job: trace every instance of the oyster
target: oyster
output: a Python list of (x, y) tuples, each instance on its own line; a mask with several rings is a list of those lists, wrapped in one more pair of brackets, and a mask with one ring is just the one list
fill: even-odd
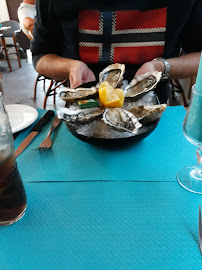
[(124, 94), (125, 92), (125, 97), (134, 97), (141, 94), (149, 91), (155, 88), (158, 82), (160, 81), (162, 72), (159, 72), (156, 71), (152, 73), (148, 73), (135, 77), (125, 89)]
[(118, 63), (110, 65), (103, 70), (99, 75), (99, 84), (100, 84), (105, 81), (106, 81), (114, 88), (118, 87), (116, 86), (121, 86), (122, 84), (123, 79), (123, 75), (125, 71), (125, 65), (123, 64), (119, 64)]
[(74, 102), (76, 100), (80, 100), (96, 96), (98, 93), (98, 89), (96, 87), (86, 88), (80, 88), (72, 89), (65, 87), (59, 91), (58, 96), (63, 100), (67, 102)]
[(160, 119), (167, 106), (166, 104), (160, 104), (160, 105), (142, 106), (137, 106), (129, 110), (139, 119), (137, 120), (144, 120), (144, 123), (146, 123), (154, 121)]
[(69, 123), (79, 123), (77, 122), (83, 123), (90, 122), (102, 115), (105, 109), (101, 107), (92, 107), (94, 108), (80, 109), (64, 108), (57, 111), (58, 118), (61, 119), (62, 119)]
[(138, 120), (132, 113), (126, 110), (119, 108), (108, 108), (110, 109), (106, 109), (103, 115), (103, 119), (105, 123), (115, 128), (116, 129), (125, 131), (130, 132), (134, 134), (137, 134), (138, 130), (142, 125)]

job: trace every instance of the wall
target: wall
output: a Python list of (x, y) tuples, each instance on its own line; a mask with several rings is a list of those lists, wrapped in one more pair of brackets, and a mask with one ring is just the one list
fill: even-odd
[(0, 0), (0, 22), (7, 20), (8, 20), (10, 19), (7, 6), (6, 0)]
[(14, 20), (18, 21), (17, 11), (19, 6), (22, 1), (23, 0), (5, 0), (7, 4), (9, 15), (11, 20)]

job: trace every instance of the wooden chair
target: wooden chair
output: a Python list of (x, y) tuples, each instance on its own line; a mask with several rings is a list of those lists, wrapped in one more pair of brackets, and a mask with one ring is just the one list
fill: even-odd
[[(67, 82), (67, 80), (63, 80), (62, 82), (57, 81), (53, 79), (48, 78), (42, 75), (38, 74), (38, 75), (35, 82), (34, 91), (34, 102), (36, 99), (37, 86), (38, 82), (42, 81), (43, 83), (43, 90), (45, 94), (43, 106), (43, 109), (47, 108), (46, 107), (47, 101), (47, 99), (49, 96), (53, 96), (53, 102), (55, 107), (56, 103), (56, 99), (55, 97), (56, 93), (56, 89), (66, 82)], [(46, 83), (47, 79), (49, 81), (49, 85), (46, 91)]]
[(10, 49), (13, 48), (15, 49), (15, 53), (17, 56), (19, 66), (21, 69), (21, 62), (19, 50), (20, 51), (23, 53), (24, 57), (26, 60), (27, 62), (27, 57), (24, 51), (17, 41), (17, 38), (21, 30), (20, 24), (17, 21), (11, 20), (7, 21), (5, 21), (1, 23), (3, 27), (10, 27), (9, 29), (5, 30), (3, 34), (5, 46), (4, 45), (4, 50), (5, 54), (13, 54)]

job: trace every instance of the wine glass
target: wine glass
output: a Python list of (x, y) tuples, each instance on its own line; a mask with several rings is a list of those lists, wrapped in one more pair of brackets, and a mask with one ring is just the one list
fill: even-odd
[(199, 147), (196, 152), (197, 156), (197, 165), (183, 168), (177, 173), (177, 179), (180, 185), (186, 189), (192, 192), (202, 194), (202, 93), (195, 90), (195, 84), (192, 88), (192, 95), (191, 102), (183, 123), (183, 131), (184, 135), (188, 141), (195, 145)]

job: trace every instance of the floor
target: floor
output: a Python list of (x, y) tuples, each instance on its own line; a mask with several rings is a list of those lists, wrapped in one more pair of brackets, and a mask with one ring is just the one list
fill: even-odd
[[(16, 59), (11, 59), (11, 63), (13, 71), (9, 72), (6, 61), (1, 61), (0, 64), (3, 79), (4, 97), (4, 101), (5, 105), (10, 104), (25, 104), (31, 106), (35, 108), (43, 108), (44, 94), (43, 87), (43, 83), (41, 82), (38, 83), (37, 89), (36, 102), (33, 98), (34, 90), (34, 86), (37, 75), (37, 73), (33, 67), (31, 59), (31, 55), (28, 50), (28, 58), (27, 62), (22, 58), (22, 68), (19, 68), (18, 64)], [(53, 102), (53, 98), (51, 95), (47, 100), (47, 104), (46, 109), (56, 109), (64, 107), (65, 104), (60, 98), (56, 97), (56, 107), (54, 107)], [(176, 105), (183, 104), (181, 96), (176, 97), (173, 101), (173, 97), (172, 94), (168, 105)], [(47, 87), (48, 87), (49, 82), (48, 80)]]
[[(31, 106), (35, 108), (43, 108), (44, 94), (43, 87), (43, 83), (39, 81), (37, 88), (36, 103), (33, 98), (35, 81), (37, 77), (37, 73), (33, 67), (31, 62), (31, 58), (29, 57), (27, 63), (24, 58), (21, 60), (22, 64), (22, 68), (19, 68), (17, 60), (13, 59), (11, 60), (11, 64), (13, 71), (9, 72), (6, 61), (1, 61), (0, 64), (3, 79), (2, 80), (4, 92), (4, 105), (11, 104), (25, 104)], [(47, 104), (46, 109), (54, 109), (53, 101), (53, 97), (51, 95), (47, 100)], [(63, 102), (60, 98), (56, 97), (56, 108), (64, 107), (65, 102)], [(49, 84), (49, 81), (47, 81), (47, 88)]]

